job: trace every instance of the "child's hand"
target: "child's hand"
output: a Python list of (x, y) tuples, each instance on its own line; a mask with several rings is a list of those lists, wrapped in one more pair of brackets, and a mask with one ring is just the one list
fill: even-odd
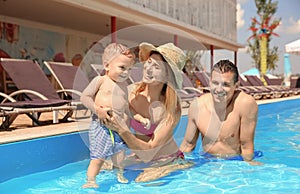
[(100, 106), (95, 106), (95, 108), (97, 115), (100, 120), (103, 120), (108, 118), (112, 116), (112, 110), (111, 108), (107, 108)]
[(151, 126), (150, 120), (148, 118), (145, 118), (141, 119), (141, 122), (147, 130), (149, 130)]

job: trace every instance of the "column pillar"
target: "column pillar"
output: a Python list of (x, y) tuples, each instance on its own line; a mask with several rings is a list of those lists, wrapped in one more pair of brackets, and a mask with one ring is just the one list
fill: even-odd
[(175, 34), (174, 37), (174, 45), (177, 46), (178, 46), (178, 35)]
[(214, 64), (214, 46), (212, 45), (210, 45), (210, 55), (211, 59), (210, 57), (211, 67), (210, 66), (211, 70), (210, 68), (211, 71)]
[(111, 42), (114, 43), (115, 43), (117, 38), (116, 35), (116, 17), (115, 16), (111, 16)]

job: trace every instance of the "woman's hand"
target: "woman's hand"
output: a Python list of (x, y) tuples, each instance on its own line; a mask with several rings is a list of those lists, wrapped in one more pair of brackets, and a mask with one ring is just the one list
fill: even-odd
[(130, 131), (126, 124), (125, 120), (117, 115), (113, 115), (113, 116), (108, 118), (104, 121), (104, 125), (110, 129), (120, 134), (121, 133), (125, 131)]

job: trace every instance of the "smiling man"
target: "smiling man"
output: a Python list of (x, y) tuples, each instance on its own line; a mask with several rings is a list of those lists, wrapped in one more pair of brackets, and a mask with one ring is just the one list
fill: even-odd
[(185, 136), (180, 148), (181, 151), (186, 152), (191, 152), (195, 147), (200, 133), (202, 140), (202, 146), (205, 156), (225, 158), (230, 159), (239, 158), (252, 164), (257, 164), (256, 162), (252, 161), (254, 156), (254, 137), (257, 120), (258, 107), (256, 102), (253, 97), (237, 89), (239, 84), (238, 77), (239, 76), (237, 67), (230, 60), (221, 60), (213, 66), (210, 81), (210, 93), (205, 94), (195, 99), (190, 106), (188, 114), (188, 123)]

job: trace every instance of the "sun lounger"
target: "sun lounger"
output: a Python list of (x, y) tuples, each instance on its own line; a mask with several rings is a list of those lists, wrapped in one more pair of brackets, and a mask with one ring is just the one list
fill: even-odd
[(188, 77), (183, 71), (182, 73), (183, 82), (182, 85), (182, 89), (178, 89), (177, 91), (177, 95), (180, 97), (181, 101), (186, 103), (187, 107), (189, 106), (193, 99), (202, 95), (203, 95), (204, 92), (194, 87), (191, 81)]
[(80, 117), (82, 118), (90, 116), (90, 111), (84, 106), (80, 100), (80, 96), (81, 96), (83, 91), (87, 86), (89, 83), (89, 81), (85, 73), (86, 72), (83, 72), (79, 66), (73, 66), (72, 63), (63, 63), (48, 61), (44, 61), (45, 66), (48, 68), (54, 78), (56, 82), (59, 86), (59, 90), (57, 90), (58, 93), (63, 94), (64, 99), (72, 100), (71, 101), (71, 105), (73, 105), (77, 107), (76, 111), (75, 112), (75, 118), (79, 118), (77, 112), (78, 114), (78, 110), (86, 110), (84, 114)]
[(246, 77), (244, 78), (241, 76), (239, 76), (239, 82), (240, 84), (239, 89), (252, 96), (257, 100), (265, 98), (271, 98), (272, 96), (272, 94), (269, 89), (267, 89), (264, 87), (257, 86), (253, 86), (247, 79)]
[[(264, 76), (265, 79), (268, 84), (268, 85), (280, 88), (281, 89), (287, 91), (289, 91), (289, 94), (292, 95), (296, 95), (300, 94), (300, 88), (298, 88), (296, 87), (297, 83), (297, 79), (296, 79), (292, 77), (290, 78), (291, 84), (292, 85), (288, 86), (283, 85), (284, 81), (284, 79), (282, 78), (269, 78), (268, 76)], [(299, 85), (300, 87), (300, 84)]]
[(261, 86), (259, 87), (266, 89), (264, 90), (269, 90), (272, 95), (273, 98), (277, 98), (285, 96), (289, 96), (292, 93), (290, 89), (288, 88), (284, 88), (280, 86), (275, 86), (269, 85), (265, 86), (261, 80), (256, 76), (252, 75), (245, 75), (245, 76), (250, 83), (254, 86)]
[(296, 77), (291, 77), (290, 80), (291, 85), (290, 83), (290, 89), (292, 90), (294, 95), (299, 95), (300, 93), (300, 78)]
[(268, 76), (264, 75), (264, 78), (268, 85), (282, 86), (283, 82), (283, 79), (281, 78), (269, 78)]
[[(1, 114), (7, 116), (9, 120), (2, 123), (2, 127), (6, 128), (11, 124), (18, 114), (25, 113), (32, 119), (34, 123), (39, 124), (38, 119), (42, 112), (54, 112), (54, 110), (56, 115), (58, 110), (63, 110), (61, 111), (67, 110), (67, 113), (65, 113), (64, 120), (71, 116), (76, 107), (72, 106), (70, 101), (68, 100), (61, 99), (44, 72), (39, 65), (39, 64), (34, 61), (30, 60), (14, 59), (1, 59), (1, 63), (4, 69), (9, 75), (12, 79), (16, 86), (17, 86), (18, 90), (10, 94), (10, 98), (5, 98), (3, 102), (0, 104), (0, 108), (6, 112)], [(34, 113), (38, 113), (37, 117), (33, 117), (29, 115), (36, 114)], [(54, 123), (58, 122), (57, 118), (53, 118)], [(18, 99), (18, 100), (13, 101), (10, 99)], [(7, 99), (11, 101), (8, 104)], [(15, 116), (8, 116), (13, 115)]]
[(202, 90), (194, 87), (194, 86), (190, 79), (186, 74), (182, 72), (183, 82), (183, 87), (182, 85), (183, 90), (187, 91), (189, 93), (195, 94), (197, 96), (201, 96), (204, 92), (202, 88)]
[(58, 90), (58, 93), (68, 93), (68, 97), (72, 99), (74, 103), (74, 101), (80, 101), (80, 97), (82, 92), (86, 87), (89, 83), (88, 79), (84, 72), (78, 66), (74, 66), (70, 63), (60, 63), (56, 62), (44, 61), (45, 66), (48, 68), (57, 83), (58, 83), (60, 90)]
[(71, 106), (69, 101), (63, 100), (54, 100), (44, 99), (29, 101), (16, 101), (13, 97), (13, 95), (8, 95), (0, 92), (0, 96), (5, 99), (0, 103), (0, 117), (3, 117), (2, 122), (0, 126), (0, 130), (7, 130), (13, 122), (18, 116), (22, 114), (26, 114), (32, 121), (34, 125), (41, 125), (39, 118), (41, 113), (48, 112), (53, 112), (53, 123), (59, 123), (58, 117), (59, 111), (66, 111), (62, 120), (60, 121), (64, 122), (68, 120), (68, 118), (72, 116), (73, 112), (77, 107)]
[(105, 75), (105, 70), (103, 65), (101, 64), (90, 64), (92, 68), (97, 74), (98, 75), (102, 76)]
[(292, 89), (292, 88), (288, 86), (284, 86), (283, 83), (284, 83), (284, 79), (282, 78), (269, 78), (268, 76), (264, 75), (264, 79), (265, 79), (269, 87), (272, 87), (279, 90), (283, 91), (284, 96), (287, 96), (295, 94), (299, 93), (297, 91)]
[(143, 66), (135, 66), (131, 69), (129, 79), (131, 83), (137, 83), (141, 81), (142, 81), (143, 75)]
[(200, 82), (200, 87), (203, 87), (205, 90), (205, 87), (208, 91), (210, 86), (209, 81), (210, 79), (207, 73), (203, 71), (196, 71), (195, 70), (194, 75)]

